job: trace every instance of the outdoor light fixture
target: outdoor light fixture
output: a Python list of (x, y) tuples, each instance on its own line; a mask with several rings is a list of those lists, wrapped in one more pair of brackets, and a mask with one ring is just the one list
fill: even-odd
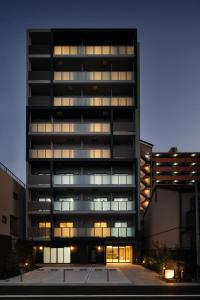
[(173, 163), (173, 165), (178, 165), (178, 163)]
[(42, 251), (43, 250), (43, 246), (39, 246), (39, 250)]
[(157, 183), (161, 182), (159, 181), (161, 180), (156, 180)]
[(158, 153), (156, 154), (154, 155), (158, 157), (161, 155)]
[(174, 269), (165, 269), (165, 271), (164, 275), (165, 279), (173, 279), (175, 274)]
[(193, 166), (197, 164), (193, 162), (191, 165)]
[(172, 155), (175, 157), (177, 157), (179, 155), (176, 153)]
[(193, 157), (197, 155), (194, 153), (190, 155)]
[(192, 170), (192, 174), (195, 174), (197, 172), (193, 171)]
[(159, 170), (158, 172), (157, 170), (156, 174), (160, 174)]
[(174, 180), (174, 183), (177, 183), (178, 181), (179, 180)]
[(101, 246), (98, 246), (97, 249), (99, 252), (103, 249), (102, 248)]
[(160, 165), (160, 163), (156, 163), (156, 165)]
[(75, 249), (74, 245), (73, 247), (72, 245), (70, 248), (71, 251), (74, 251)]
[(27, 261), (25, 264), (26, 268), (28, 265)]

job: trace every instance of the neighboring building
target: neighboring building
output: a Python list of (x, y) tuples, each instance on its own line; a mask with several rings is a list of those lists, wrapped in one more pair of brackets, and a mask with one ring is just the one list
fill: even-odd
[(27, 239), (33, 241), (37, 263), (86, 263), (127, 262), (135, 261), (138, 251), (137, 235), (140, 229), (139, 208), (139, 181), (140, 146), (139, 137), (139, 103), (138, 54), (137, 33), (135, 29), (54, 29), (50, 30), (28, 30), (27, 89)]
[(146, 253), (151, 254), (158, 252), (159, 249), (166, 248), (178, 253), (179, 258), (185, 261), (195, 264), (196, 250), (196, 241), (195, 236), (196, 232), (195, 227), (195, 182), (198, 182), (200, 178), (200, 153), (178, 152), (177, 148), (171, 148), (169, 152), (152, 153), (152, 179), (153, 183), (152, 196), (148, 206), (145, 211), (144, 216), (144, 241)]
[(0, 264), (2, 263), (2, 259), (5, 260), (5, 258), (11, 250), (15, 248), (16, 241), (25, 239), (25, 217), (24, 219), (25, 213), (25, 186), (23, 182), (18, 178), (7, 168), (0, 162), (0, 242), (1, 246), (0, 255), (1, 259), (0, 260)]

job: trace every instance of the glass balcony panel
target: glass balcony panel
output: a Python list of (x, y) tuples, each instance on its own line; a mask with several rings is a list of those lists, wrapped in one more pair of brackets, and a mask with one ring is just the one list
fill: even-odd
[(113, 46), (110, 46), (110, 54), (112, 55), (116, 55), (117, 53), (117, 47)]
[(61, 72), (54, 72), (54, 80), (62, 80)]
[(110, 47), (111, 46), (103, 46), (102, 49), (102, 54), (105, 55), (110, 55), (111, 54)]
[(93, 55), (94, 53), (94, 51), (93, 46), (87, 46), (86, 49), (86, 55)]
[(57, 211), (62, 211), (62, 202), (55, 201), (54, 204), (54, 210)]
[(50, 123), (46, 123), (45, 133), (46, 132), (52, 132), (53, 128), (53, 125)]
[(50, 149), (45, 150), (46, 154), (45, 152), (45, 157), (48, 158), (52, 158), (52, 150)]
[(110, 80), (110, 72), (102, 72), (102, 80)]
[(118, 74), (119, 78), (119, 80), (126, 80), (127, 74), (129, 72), (119, 72), (119, 76)]
[(33, 158), (38, 158), (37, 150), (36, 149), (32, 149), (31, 151), (30, 149), (30, 157)]
[(70, 54), (73, 55), (77, 55), (78, 53), (78, 51), (79, 47), (75, 46), (71, 46), (70, 49)]
[(38, 132), (38, 124), (33, 124), (35, 123), (31, 124), (31, 131), (34, 132)]
[(56, 132), (61, 132), (61, 124), (55, 123), (53, 125), (53, 131)]
[(130, 55), (134, 54), (134, 47), (132, 46), (127, 46), (126, 49), (126, 54)]
[(111, 80), (119, 80), (119, 72), (111, 72)]
[(61, 158), (62, 157), (61, 150), (62, 149), (57, 149), (53, 151), (54, 153), (54, 158)]
[(54, 178), (54, 184), (62, 184), (62, 179), (61, 181), (62, 177), (61, 175), (54, 175), (53, 180)]
[(93, 79), (91, 80), (99, 80), (99, 81), (103, 79), (102, 76), (103, 72), (93, 72)]
[(54, 55), (61, 55), (62, 53), (62, 49), (61, 48), (63, 47), (59, 46), (54, 46)]
[(62, 98), (60, 97), (55, 97), (54, 100), (54, 106), (62, 106)]
[(132, 72), (126, 72), (126, 80), (132, 80), (133, 79), (133, 75)]
[(94, 54), (97, 55), (101, 55), (102, 49), (102, 47), (100, 46), (94, 46)]
[(70, 150), (72, 149), (68, 150), (62, 150), (62, 158), (74, 158), (74, 150)]
[(101, 101), (101, 106), (110, 106), (110, 98), (106, 97), (103, 97)]
[(109, 211), (110, 209), (110, 202), (102, 202), (102, 210), (105, 211)]
[(119, 54), (122, 55), (126, 55), (126, 46), (120, 46), (119, 49)]
[(69, 55), (70, 53), (70, 47), (68, 46), (62, 46), (62, 55)]
[(45, 124), (38, 123), (37, 126), (37, 132), (45, 132)]

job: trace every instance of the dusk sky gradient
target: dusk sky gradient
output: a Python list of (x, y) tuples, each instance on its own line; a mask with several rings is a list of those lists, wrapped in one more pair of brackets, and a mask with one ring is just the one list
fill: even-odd
[(140, 45), (140, 79), (141, 109), (141, 138), (154, 144), (154, 150), (167, 151), (172, 146), (177, 146), (180, 151), (200, 151), (200, 0), (98, 0), (76, 0), (72, 1), (64, 0), (51, 1), (49, 0), (19, 1), (0, 0), (0, 35), (1, 39), (0, 48), (0, 161), (13, 171), (18, 177), (25, 181), (25, 114), (26, 92), (26, 29), (33, 28), (137, 28)]

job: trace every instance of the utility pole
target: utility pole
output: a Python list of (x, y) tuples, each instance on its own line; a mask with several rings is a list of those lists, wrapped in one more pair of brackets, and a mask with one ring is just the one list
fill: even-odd
[(200, 259), (200, 255), (199, 238), (199, 196), (198, 185), (198, 181), (195, 181), (195, 212), (196, 228), (196, 255), (197, 271), (197, 281), (199, 278), (199, 271)]

